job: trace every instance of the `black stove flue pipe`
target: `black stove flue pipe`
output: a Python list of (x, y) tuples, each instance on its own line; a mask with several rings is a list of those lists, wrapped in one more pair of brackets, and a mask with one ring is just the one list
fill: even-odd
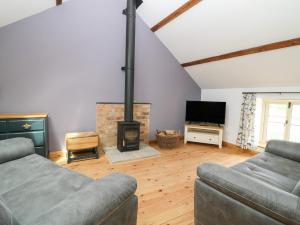
[(125, 14), (127, 18), (126, 25), (126, 66), (121, 69), (126, 71), (125, 72), (125, 100), (124, 119), (127, 123), (133, 121), (133, 114), (134, 92), (134, 76), (135, 54), (135, 38), (136, 16), (136, 9), (144, 2), (141, 0), (127, 0), (127, 7), (123, 12), (124, 16)]

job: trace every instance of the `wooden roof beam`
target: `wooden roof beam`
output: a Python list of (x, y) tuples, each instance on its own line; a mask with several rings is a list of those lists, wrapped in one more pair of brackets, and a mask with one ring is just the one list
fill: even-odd
[(300, 37), (298, 38), (292, 39), (273, 43), (251, 48), (246, 49), (216, 56), (211, 57), (193, 61), (185, 63), (182, 64), (183, 67), (188, 67), (211, 62), (223, 60), (242, 56), (263, 52), (290, 47), (300, 45)]
[(62, 0), (56, 0), (56, 6), (62, 5)]
[(189, 1), (176, 10), (168, 16), (162, 20), (157, 24), (150, 29), (154, 32), (155, 32), (160, 29), (167, 24), (178, 17), (182, 14), (184, 13), (202, 1), (203, 0), (189, 0)]

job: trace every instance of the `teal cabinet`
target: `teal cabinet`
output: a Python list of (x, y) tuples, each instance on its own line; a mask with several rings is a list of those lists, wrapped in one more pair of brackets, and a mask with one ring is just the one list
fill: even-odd
[(44, 155), (46, 150), (45, 151), (45, 147), (35, 147), (35, 150), (36, 154), (42, 155), (43, 156)]
[(0, 121), (0, 133), (5, 133), (6, 131), (6, 121)]
[(0, 140), (2, 140), (7, 139), (7, 134), (0, 134)]
[(27, 114), (23, 115), (11, 114), (0, 114), (0, 140), (9, 139), (11, 138), (22, 137), (31, 139), (33, 141), (35, 148), (35, 153), (47, 158), (49, 153), (48, 140), (48, 118), (47, 114)]
[(30, 119), (24, 120), (11, 120), (7, 121), (7, 130), (10, 132), (19, 132), (39, 131), (43, 131), (44, 129), (44, 121), (43, 119), (39, 119), (33, 120), (35, 119)]

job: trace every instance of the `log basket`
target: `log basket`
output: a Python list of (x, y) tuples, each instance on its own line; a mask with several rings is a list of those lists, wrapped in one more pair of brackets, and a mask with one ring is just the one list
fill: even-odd
[(157, 142), (160, 148), (174, 148), (178, 147), (178, 146), (180, 142), (180, 132), (178, 131), (171, 130), (161, 131), (157, 130), (156, 133)]

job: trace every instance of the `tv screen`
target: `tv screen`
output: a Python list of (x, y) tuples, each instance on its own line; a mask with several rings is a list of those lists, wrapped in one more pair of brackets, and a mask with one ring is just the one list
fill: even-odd
[(218, 102), (198, 101), (187, 101), (186, 106), (186, 121), (189, 122), (209, 123), (218, 124), (225, 124), (225, 122), (226, 102)]

